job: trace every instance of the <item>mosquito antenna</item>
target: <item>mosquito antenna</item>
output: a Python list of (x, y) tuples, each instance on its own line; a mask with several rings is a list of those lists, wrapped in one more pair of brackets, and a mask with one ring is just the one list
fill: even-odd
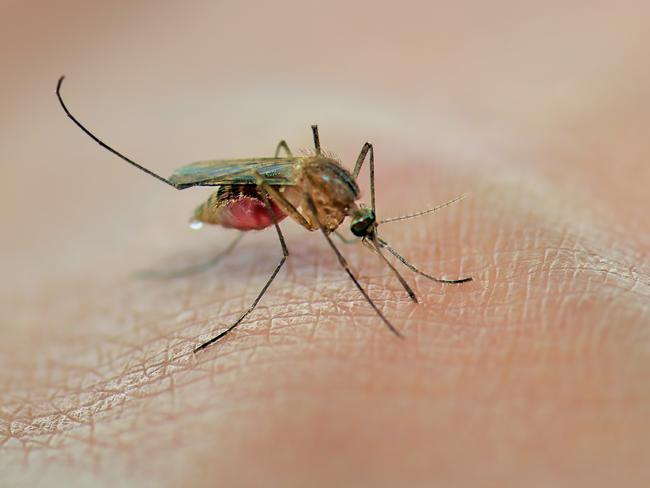
[(417, 212), (397, 217), (393, 217), (381, 220), (377, 224), (381, 224), (404, 220), (424, 215), (435, 212), (443, 208), (451, 205), (457, 202), (466, 198), (469, 194), (463, 194), (455, 198), (437, 206)]
[(364, 242), (370, 242), (371, 249), (376, 252), (394, 273), (409, 296), (415, 303), (418, 303), (417, 297), (412, 289), (403, 277), (399, 272), (380, 250), (380, 246), (374, 238), (373, 240)]
[(71, 114), (64, 102), (61, 95), (61, 86), (66, 76), (61, 76), (57, 83), (56, 92), (57, 97), (62, 108), (66, 114), (81, 130), (102, 147), (144, 172), (165, 183), (177, 189), (183, 189), (183, 187), (175, 184), (169, 180), (157, 174), (132, 160), (106, 144), (96, 136)]
[(385, 248), (407, 267), (416, 273), (429, 279), (436, 282), (450, 284), (458, 284), (468, 282), (473, 280), (473, 278), (469, 277), (452, 280), (442, 279), (434, 277), (420, 270), (413, 265), (395, 250), (389, 246), (387, 242), (381, 238), (377, 237), (378, 242), (381, 246)]
[(314, 141), (316, 152), (319, 156), (321, 153), (321, 149), (319, 136), (318, 127), (317, 125), (312, 125), (311, 127), (312, 129)]
[(404, 336), (392, 325), (375, 304), (361, 285), (350, 269), (346, 260), (334, 243), (328, 234), (326, 230), (319, 221), (316, 207), (311, 195), (307, 194), (305, 196), (311, 212), (322, 233), (328, 242), (330, 246), (338, 258), (339, 262), (353, 282), (354, 284), (390, 331), (398, 337), (403, 338)]

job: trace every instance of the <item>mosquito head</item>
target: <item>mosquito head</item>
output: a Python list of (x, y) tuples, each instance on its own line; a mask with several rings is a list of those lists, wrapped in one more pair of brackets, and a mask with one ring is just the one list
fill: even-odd
[(350, 229), (353, 234), (358, 237), (370, 237), (375, 234), (376, 226), (376, 219), (374, 211), (371, 209), (366, 207), (360, 206), (353, 211), (351, 215), (351, 225)]

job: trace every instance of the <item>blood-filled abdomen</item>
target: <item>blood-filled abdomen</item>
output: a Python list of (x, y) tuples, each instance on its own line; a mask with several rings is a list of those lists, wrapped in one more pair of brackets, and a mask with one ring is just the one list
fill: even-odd
[[(236, 185), (231, 186), (222, 186), (210, 196), (208, 200), (195, 209), (194, 220), (208, 224), (218, 225), (243, 231), (260, 230), (273, 225), (273, 220), (263, 200), (256, 187), (248, 185)], [(277, 221), (280, 221), (287, 216), (269, 196), (270, 203)]]

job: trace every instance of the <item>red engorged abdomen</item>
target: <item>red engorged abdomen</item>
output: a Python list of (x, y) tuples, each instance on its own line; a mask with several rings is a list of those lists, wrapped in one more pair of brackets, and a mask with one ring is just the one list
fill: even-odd
[[(242, 231), (255, 230), (261, 230), (273, 224), (273, 221), (263, 201), (249, 197), (243, 197), (235, 201), (229, 203), (220, 210), (220, 219), (219, 224), (224, 227), (237, 229)], [(274, 201), (270, 200), (277, 222), (279, 222), (287, 216), (277, 205)]]

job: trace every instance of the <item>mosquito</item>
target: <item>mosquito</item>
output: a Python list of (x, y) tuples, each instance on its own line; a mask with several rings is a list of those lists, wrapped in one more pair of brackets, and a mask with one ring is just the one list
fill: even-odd
[[(287, 260), (289, 252), (279, 224), (287, 215), (309, 231), (320, 231), (336, 256), (340, 264), (361, 294), (390, 331), (398, 337), (404, 337), (384, 315), (355, 276), (344, 257), (331, 238), (332, 232), (344, 242), (352, 242), (336, 231), (347, 216), (351, 219), (350, 232), (382, 260), (394, 274), (412, 301), (417, 303), (417, 298), (412, 288), (383, 252), (385, 250), (411, 271), (438, 283), (459, 284), (471, 281), (471, 277), (452, 279), (437, 278), (419, 270), (378, 235), (378, 225), (426, 215), (461, 200), (464, 194), (438, 206), (404, 216), (377, 220), (375, 206), (374, 155), (373, 145), (365, 142), (352, 172), (343, 167), (337, 159), (321, 150), (318, 126), (311, 125), (315, 150), (312, 154), (294, 156), (284, 139), (277, 144), (274, 157), (211, 160), (192, 163), (178, 168), (169, 178), (165, 178), (125, 156), (102, 141), (81, 123), (68, 109), (61, 95), (63, 76), (57, 82), (56, 93), (59, 103), (66, 114), (81, 130), (102, 147), (145, 173), (178, 190), (199, 186), (217, 187), (207, 200), (196, 208), (190, 225), (195, 228), (210, 224), (238, 230), (239, 234), (222, 253), (202, 265), (161, 274), (168, 276), (177, 276), (202, 271), (215, 264), (236, 246), (244, 232), (274, 227), (282, 250), (282, 257), (269, 278), (249, 307), (232, 325), (195, 348), (195, 354), (218, 341), (234, 330), (256, 307)], [(369, 160), (370, 188), (370, 207), (356, 203), (360, 196), (357, 180), (365, 159)], [(287, 155), (279, 156), (283, 150)]]

